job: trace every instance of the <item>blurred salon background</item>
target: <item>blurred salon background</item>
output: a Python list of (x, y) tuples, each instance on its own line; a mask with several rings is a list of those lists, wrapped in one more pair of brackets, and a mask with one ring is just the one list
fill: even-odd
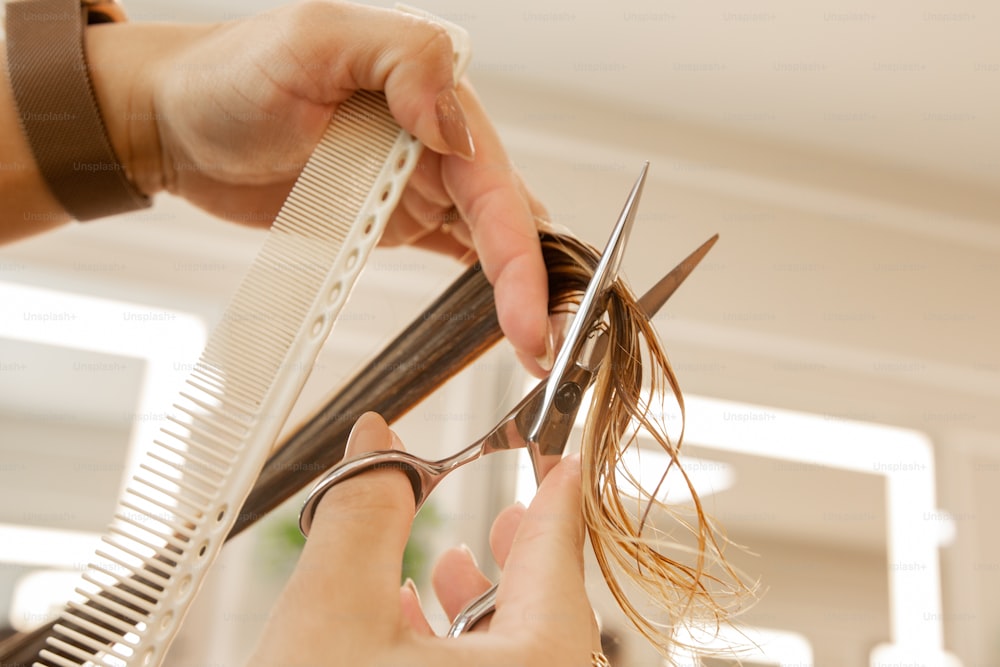
[[(737, 545), (728, 555), (763, 587), (760, 601), (740, 619), (740, 630), (702, 643), (739, 646), (744, 665), (1000, 665), (1000, 538), (996, 529), (1000, 503), (1000, 309), (1000, 6), (988, 0), (901, 2), (600, 2), (424, 0), (420, 7), (467, 28), (475, 50), (469, 74), (501, 132), (516, 167), (549, 208), (552, 220), (601, 245), (643, 161), (650, 160), (650, 174), (624, 267), (628, 281), (640, 292), (714, 232), (721, 241), (654, 320), (688, 399), (686, 460), (706, 505)], [(67, 597), (116, 503), (123, 476), (171, 400), (173, 382), (184, 377), (262, 243), (264, 233), (210, 218), (180, 201), (162, 195), (148, 212), (68, 228), (0, 248), (0, 626), (23, 631), (46, 621)], [(296, 499), (226, 548), (168, 660), (171, 665), (232, 667), (243, 663), (299, 550)], [(459, 275), (459, 265), (412, 249), (376, 250), (313, 371), (290, 423), (308, 415)], [(436, 626), (447, 627), (427, 582), (427, 566), (445, 547), (463, 541), (491, 565), (486, 536), (495, 512), (517, 497), (531, 497), (523, 460), (497, 455), (448, 480), (419, 517), (406, 561)], [(408, 448), (426, 457), (444, 456), (485, 433), (530, 384), (503, 342), (396, 424)], [(277, 3), (267, 0), (127, 0), (131, 20), (216, 21), (254, 14)], [(653, 667), (663, 660), (631, 631), (592, 568), (591, 589), (616, 667)], [(737, 658), (676, 655), (678, 665), (735, 666)]]

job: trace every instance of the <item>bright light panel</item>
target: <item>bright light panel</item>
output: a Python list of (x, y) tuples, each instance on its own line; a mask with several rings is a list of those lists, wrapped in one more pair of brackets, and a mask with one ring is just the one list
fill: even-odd
[(144, 361), (146, 372), (134, 409), (137, 416), (130, 440), (130, 461), (126, 462), (126, 470), (135, 471), (141, 453), (165, 422), (164, 410), (173, 400), (188, 375), (189, 366), (177, 360), (196, 361), (206, 343), (207, 333), (204, 321), (192, 315), (143, 304), (131, 303), (19, 284), (0, 282), (0, 337), (121, 356), (134, 357)]
[[(622, 466), (638, 478), (639, 485), (648, 493), (660, 486), (659, 500), (669, 505), (691, 504), (693, 500), (687, 483), (677, 466), (668, 467), (672, 460), (664, 453), (649, 449), (638, 449), (632, 446), (622, 457)], [(681, 456), (680, 461), (697, 495), (702, 498), (724, 491), (733, 485), (735, 476), (732, 466), (724, 462), (685, 456)], [(526, 505), (530, 503), (537, 489), (529, 455), (524, 450), (519, 453), (515, 494), (516, 500)], [(626, 495), (637, 496), (640, 491), (623, 476), (619, 477), (619, 489)], [(666, 479), (661, 486), (660, 481), (666, 471)]]

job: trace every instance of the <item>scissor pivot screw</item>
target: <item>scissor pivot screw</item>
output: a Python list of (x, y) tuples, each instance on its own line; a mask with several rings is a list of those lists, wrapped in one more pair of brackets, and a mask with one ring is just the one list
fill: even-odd
[(577, 408), (582, 396), (582, 388), (574, 382), (567, 382), (560, 386), (556, 393), (554, 401), (554, 405), (561, 413), (566, 414), (571, 412)]

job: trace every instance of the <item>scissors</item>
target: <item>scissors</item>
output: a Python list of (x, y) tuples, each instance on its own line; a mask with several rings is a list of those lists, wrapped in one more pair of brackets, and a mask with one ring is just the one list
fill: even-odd
[[(370, 470), (396, 468), (406, 473), (412, 486), (417, 511), (436, 486), (451, 472), (490, 453), (526, 448), (531, 459), (536, 480), (538, 484), (561, 458), (570, 436), (585, 393), (594, 380), (607, 347), (607, 335), (597, 327), (605, 313), (609, 291), (618, 275), (624, 251), (633, 223), (648, 169), (646, 162), (630, 193), (578, 308), (547, 380), (541, 382), (484, 437), (452, 456), (436, 461), (429, 461), (404, 451), (390, 450), (371, 452), (337, 465), (319, 480), (305, 501), (299, 517), (300, 530), (307, 537), (319, 500), (332, 486)], [(647, 317), (652, 317), (708, 251), (717, 239), (717, 234), (697, 249), (638, 300)], [(495, 610), (495, 585), (459, 612), (447, 635), (458, 637)]]

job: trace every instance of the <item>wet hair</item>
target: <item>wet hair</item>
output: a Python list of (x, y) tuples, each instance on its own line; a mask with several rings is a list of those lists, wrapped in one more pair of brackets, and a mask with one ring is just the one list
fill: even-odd
[[(583, 510), (590, 543), (608, 588), (627, 618), (666, 658), (672, 651), (675, 628), (687, 626), (712, 634), (726, 623), (753, 598), (753, 588), (725, 558), (724, 549), (731, 544), (706, 512), (679, 456), (684, 432), (684, 399), (676, 376), (655, 329), (627, 284), (618, 280), (611, 291), (603, 327), (609, 343), (595, 381), (581, 445)], [(541, 239), (550, 277), (550, 311), (554, 314), (571, 312), (582, 296), (599, 260), (599, 251), (570, 235), (545, 233)], [(669, 464), (653, 488), (644, 488), (637, 470), (631, 469), (625, 453), (637, 454), (636, 462), (652, 447), (667, 455)], [(663, 500), (668, 471), (686, 484), (691, 503), (668, 504)], [(669, 435), (664, 414), (670, 405), (681, 416), (676, 435)]]

